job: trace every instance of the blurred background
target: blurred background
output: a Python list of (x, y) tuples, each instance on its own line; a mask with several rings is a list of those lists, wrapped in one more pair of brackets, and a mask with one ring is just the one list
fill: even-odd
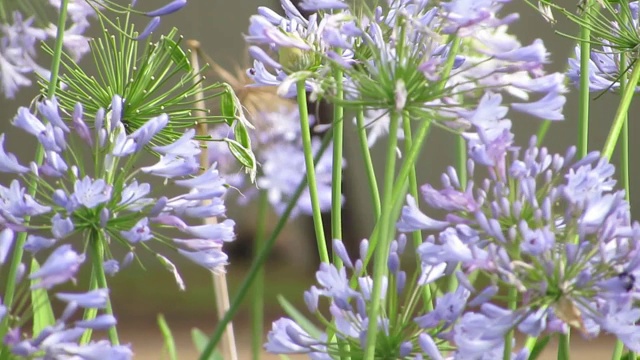
[[(156, 323), (157, 313), (164, 313), (176, 337), (180, 359), (192, 359), (197, 356), (190, 340), (190, 330), (195, 326), (209, 333), (216, 324), (213, 293), (210, 274), (183, 261), (177, 263), (186, 282), (187, 292), (180, 292), (174, 284), (173, 276), (154, 261), (146, 261), (147, 269), (129, 268), (110, 279), (114, 306), (125, 342), (131, 341), (138, 359), (163, 359), (160, 333)], [(280, 12), (279, 1), (233, 0), (189, 0), (188, 5), (181, 11), (164, 19), (157, 34), (165, 33), (175, 26), (185, 38), (199, 40), (203, 50), (223, 67), (232, 70), (249, 64), (242, 35), (247, 29), (249, 16), (255, 13), (258, 6), (268, 6)], [(311, 220), (300, 217), (288, 224), (267, 264), (267, 283), (265, 297), (267, 319), (264, 330), (270, 329), (270, 322), (283, 314), (275, 297), (281, 294), (295, 304), (302, 305), (302, 292), (313, 284), (317, 258)], [(372, 225), (372, 212), (364, 183), (363, 166), (355, 140), (355, 127), (351, 125), (353, 115), (347, 114), (345, 153), (347, 166), (344, 171), (345, 213), (345, 240), (352, 246), (369, 235)], [(511, 26), (511, 32), (517, 34), (523, 45), (542, 38), (550, 54), (549, 72), (566, 70), (568, 57), (574, 54), (573, 41), (556, 34), (554, 30), (576, 35), (576, 28), (563, 19), (553, 28), (522, 1), (514, 0), (503, 12), (520, 12), (520, 20)], [(242, 280), (251, 260), (256, 211), (254, 205), (234, 206), (230, 201), (228, 216), (236, 221), (238, 238), (230, 248), (231, 265), (227, 270), (231, 294)], [(419, 183), (439, 183), (440, 175), (448, 165), (454, 165), (454, 137), (436, 129), (431, 133), (421, 158), (418, 176)], [(574, 145), (577, 138), (577, 93), (572, 91), (565, 106), (566, 120), (552, 124), (544, 144), (553, 152), (563, 152), (570, 145)], [(618, 102), (618, 95), (606, 94), (591, 104), (590, 150), (596, 150), (602, 147)], [(21, 90), (14, 102), (0, 98), (1, 130), (19, 138), (11, 138), (9, 144), (19, 143), (24, 135), (11, 129), (10, 122), (19, 106), (28, 106), (37, 93), (36, 88)], [(249, 313), (247, 303), (234, 321), (242, 359), (249, 359)], [(575, 344), (577, 352), (574, 358), (604, 359), (610, 356), (610, 347), (601, 347), (602, 343), (588, 343), (578, 340)], [(534, 118), (512, 118), (518, 144), (525, 145), (541, 123)], [(640, 183), (640, 163), (632, 156), (632, 207), (638, 210), (640, 191), (634, 191)], [(635, 115), (640, 107), (636, 101), (630, 116), (631, 134), (640, 134)], [(30, 143), (19, 150), (12, 149), (20, 159), (28, 159), (34, 148)], [(384, 142), (380, 142), (372, 151), (380, 170)], [(577, 6), (576, 0), (562, 0), (560, 5), (570, 9)], [(156, 7), (159, 1), (139, 2), (138, 7)], [(640, 145), (631, 138), (632, 155), (640, 152)], [(0, 180), (5, 186), (11, 180), (3, 176)], [(90, 67), (90, 55), (81, 60)], [(276, 216), (271, 214), (270, 226), (275, 225)], [(146, 19), (139, 19), (142, 27)]]

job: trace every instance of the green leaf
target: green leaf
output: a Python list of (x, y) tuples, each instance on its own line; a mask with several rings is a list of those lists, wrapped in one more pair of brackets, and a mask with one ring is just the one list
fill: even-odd
[(254, 181), (257, 171), (257, 163), (254, 155), (251, 149), (246, 149), (243, 145), (236, 141), (231, 139), (226, 138), (222, 140), (227, 143), (229, 149), (232, 154), (241, 164), (250, 175), (252, 183)]
[(172, 360), (178, 360), (177, 352), (174, 339), (171, 331), (163, 315), (164, 314), (158, 314), (158, 324), (162, 334), (164, 341), (164, 345), (167, 350), (169, 354), (169, 358)]
[(193, 70), (189, 60), (186, 53), (179, 47), (179, 44), (168, 37), (163, 37), (161, 40), (161, 45), (170, 51), (170, 55), (172, 60), (174, 64), (185, 71), (190, 72)]
[[(45, 289), (40, 288), (35, 290), (31, 291), (31, 297), (33, 310), (34, 314), (33, 319), (33, 333), (38, 334), (46, 327), (55, 324), (55, 319), (48, 294)], [(31, 274), (40, 269), (38, 262), (34, 259), (32, 259), (31, 266)], [(31, 283), (32, 286), (38, 283), (40, 280), (32, 280)]]
[(303, 329), (312, 337), (317, 338), (322, 335), (322, 331), (319, 329), (289, 302), (282, 296), (278, 295), (277, 299), (280, 304), (283, 308), (286, 313)]
[(234, 128), (234, 130), (235, 140), (241, 144), (245, 149), (251, 149), (251, 142), (248, 131), (247, 130), (242, 123), (237, 123), (237, 124)]
[[(191, 332), (193, 342), (198, 352), (198, 353), (202, 353), (206, 347), (208, 343), (209, 339), (206, 334), (197, 328), (193, 328)], [(222, 356), (219, 352), (215, 351), (207, 360), (223, 360)]]
[(549, 335), (546, 336), (538, 340), (531, 351), (528, 360), (533, 360), (537, 359), (548, 344), (551, 338)]
[(235, 121), (236, 115), (236, 108), (235, 104), (233, 91), (227, 88), (223, 93), (220, 98), (220, 107), (221, 115), (225, 118), (225, 122), (231, 127)]

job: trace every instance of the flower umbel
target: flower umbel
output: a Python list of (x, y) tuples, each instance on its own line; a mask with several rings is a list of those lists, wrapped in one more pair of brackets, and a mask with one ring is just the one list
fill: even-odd
[[(63, 242), (73, 234), (84, 234), (88, 242), (99, 241), (107, 248), (106, 260), (112, 259), (110, 247), (118, 244), (129, 252), (140, 248), (150, 250), (149, 242), (159, 242), (212, 271), (223, 271), (228, 258), (221, 250), (223, 242), (234, 240), (233, 221), (227, 220), (212, 225), (188, 225), (189, 219), (200, 219), (215, 216), (224, 217), (225, 209), (222, 198), (226, 190), (225, 184), (214, 167), (197, 177), (200, 168), (195, 157), (201, 152), (193, 129), (185, 131), (179, 139), (165, 146), (151, 146), (152, 138), (171, 124), (166, 114), (152, 118), (134, 131), (128, 133), (123, 122), (116, 116), (107, 117), (103, 109), (98, 109), (93, 122), (96, 128), (91, 131), (83, 119), (83, 105), (76, 104), (71, 121), (63, 121), (55, 98), (38, 103), (38, 112), (47, 122), (32, 114), (25, 108), (20, 108), (12, 123), (37, 138), (44, 148), (45, 154), (43, 164), (30, 163), (30, 172), (18, 167), (16, 171), (26, 181), (37, 181), (40, 190), (33, 199), (22, 193), (17, 179), (10, 189), (4, 188), (3, 222), (10, 228), (22, 228), (29, 233), (25, 247), (31, 253)], [(144, 175), (163, 179), (183, 189), (173, 196), (149, 183), (139, 181)], [(161, 156), (155, 164), (140, 164), (142, 150), (148, 146)], [(26, 215), (32, 215), (30, 225), (25, 225), (19, 220)], [(170, 231), (186, 234), (187, 239), (176, 238)], [(120, 96), (113, 99), (114, 104), (121, 103)]]

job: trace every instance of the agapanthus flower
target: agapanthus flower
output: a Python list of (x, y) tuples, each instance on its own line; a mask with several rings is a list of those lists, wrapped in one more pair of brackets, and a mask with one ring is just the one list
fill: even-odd
[[(41, 165), (31, 162), (28, 172), (17, 166), (2, 168), (20, 176), (25, 182), (33, 181), (39, 184), (39, 192), (33, 198), (25, 194), (18, 180), (14, 180), (10, 188), (2, 188), (2, 224), (6, 228), (28, 232), (25, 248), (32, 253), (64, 242), (75, 234), (82, 234), (89, 248), (99, 245), (106, 248), (119, 246), (130, 252), (141, 249), (150, 250), (149, 243), (159, 243), (212, 271), (223, 271), (228, 259), (222, 250), (222, 243), (234, 240), (233, 220), (222, 220), (215, 224), (200, 225), (203, 218), (224, 217), (225, 207), (222, 199), (226, 190), (226, 185), (214, 166), (201, 174), (196, 158), (200, 151), (199, 143), (194, 139), (195, 129), (187, 130), (175, 142), (162, 146), (150, 146), (161, 157), (154, 163), (141, 163), (143, 151), (152, 141), (153, 137), (170, 124), (167, 114), (152, 118), (133, 132), (128, 132), (118, 116), (106, 116), (102, 108), (92, 120), (96, 128), (90, 129), (84, 121), (82, 104), (78, 103), (70, 119), (60, 113), (56, 99), (38, 102), (38, 117), (25, 108), (20, 108), (12, 124), (35, 137), (44, 148), (44, 158)], [(174, 196), (165, 186), (158, 187), (144, 181), (145, 177), (150, 180), (156, 178), (177, 186)], [(114, 260), (110, 251), (105, 251), (105, 258), (96, 261)], [(21, 219), (28, 215), (32, 216), (28, 226)], [(116, 95), (114, 103), (121, 101)]]
[[(251, 16), (249, 30), (245, 38), (247, 42), (254, 45), (249, 48), (249, 53), (254, 59), (254, 66), (247, 72), (257, 86), (278, 86), (278, 93), (283, 96), (292, 97), (296, 95), (295, 84), (300, 81), (304, 82), (313, 99), (322, 94), (331, 83), (329, 57), (341, 63), (348, 62), (352, 56), (351, 41), (340, 29), (348, 25), (353, 21), (353, 17), (345, 11), (325, 15), (321, 17), (317, 14), (313, 14), (307, 19), (297, 9), (290, 0), (280, 0), (281, 5), (285, 13), (283, 17), (267, 7), (259, 7), (257, 15)], [(271, 54), (256, 45), (264, 45)]]
[[(87, 359), (104, 358), (125, 360), (133, 358), (133, 353), (128, 345), (113, 345), (110, 341), (102, 340), (81, 344), (79, 339), (87, 330), (98, 331), (105, 331), (115, 326), (117, 322), (114, 316), (106, 312), (110, 289), (100, 288), (82, 293), (65, 293), (53, 290), (49, 294), (60, 302), (66, 303), (64, 310), (51, 324), (40, 324), (40, 329), (34, 328), (35, 333), (29, 331), (32, 326), (27, 326), (34, 316), (32, 311), (41, 311), (40, 307), (47, 305), (42, 303), (33, 303), (34, 308), (26, 310), (21, 304), (29, 304), (31, 293), (21, 289), (30, 287), (33, 292), (40, 288), (51, 289), (55, 286), (74, 280), (80, 265), (84, 260), (84, 255), (77, 253), (67, 243), (55, 249), (46, 259), (38, 270), (31, 273), (28, 280), (19, 273), (24, 273), (25, 265), (20, 263), (18, 275), (15, 280), (15, 286), (19, 288), (10, 306), (0, 300), (0, 350), (10, 358), (33, 359), (57, 359), (68, 358)], [(80, 318), (81, 309), (97, 311), (97, 315), (91, 318)], [(11, 247), (11, 239), (3, 238), (3, 246)], [(0, 270), (5, 270), (9, 267), (0, 267)], [(7, 273), (1, 275), (6, 279)]]
[[(584, 16), (574, 14), (553, 3), (548, 3), (547, 6), (558, 11), (580, 26), (590, 30), (591, 53), (587, 69), (589, 88), (591, 92), (616, 91), (620, 88), (620, 78), (623, 73), (629, 72), (636, 66), (637, 50), (640, 40), (638, 13), (638, 1), (623, 2), (615, 5), (607, 1), (598, 1), (602, 8), (595, 11), (586, 12)], [(569, 58), (569, 69), (567, 75), (574, 86), (579, 86), (581, 57), (579, 43), (576, 47), (575, 58)], [(638, 84), (629, 84), (635, 87), (638, 92)], [(622, 55), (627, 56), (624, 62)]]
[[(439, 232), (431, 236), (417, 249), (422, 261), (433, 265), (445, 261), (451, 266), (459, 264), (466, 275), (478, 272), (487, 276), (498, 289), (512, 289), (518, 293), (516, 310), (502, 309), (489, 302), (484, 303), (476, 316), (495, 323), (493, 329), (517, 327), (520, 332), (536, 337), (543, 331), (564, 331), (571, 326), (586, 336), (594, 336), (601, 329), (618, 336), (633, 352), (638, 350), (637, 338), (640, 328), (619, 314), (637, 311), (631, 300), (637, 292), (636, 276), (640, 241), (640, 225), (631, 222), (630, 209), (623, 191), (615, 190), (614, 167), (596, 151), (581, 159), (574, 159), (577, 150), (571, 146), (564, 155), (551, 153), (545, 148), (537, 148), (535, 136), (526, 149), (521, 150), (513, 144), (513, 136), (507, 127), (500, 131), (478, 131), (478, 136), (469, 139), (468, 183), (461, 184), (453, 167), (442, 176), (442, 188), (438, 189), (428, 184), (421, 187), (423, 199), (429, 207), (449, 212), (443, 220), (434, 219), (421, 212), (413, 201), (404, 209), (398, 227), (403, 231), (429, 230)], [(480, 166), (488, 178), (476, 180), (474, 172)]]
[[(55, 19), (42, 16), (50, 11), (42, 4), (31, 1), (0, 1), (1, 12), (0, 25), (2, 33), (0, 40), (0, 66), (2, 91), (7, 98), (13, 98), (20, 88), (30, 86), (33, 80), (29, 75), (35, 73), (43, 78), (48, 79), (50, 75), (49, 69), (38, 64), (37, 60), (38, 50), (42, 41), (56, 37), (57, 28), (55, 24)], [(85, 2), (80, 0), (72, 0), (69, 4), (69, 10), (71, 22), (65, 29), (64, 47), (70, 53), (74, 61), (78, 61), (89, 49), (88, 44), (88, 38), (83, 35), (89, 26), (88, 18), (95, 16), (94, 10), (90, 7), (82, 12), (82, 16), (73, 10)], [(60, 2), (51, 0), (49, 4), (59, 10)]]
[[(369, 319), (367, 313), (370, 306), (373, 281), (367, 274), (363, 262), (368, 250), (368, 241), (364, 240), (360, 246), (360, 258), (355, 261), (350, 259), (341, 241), (334, 240), (334, 253), (342, 259), (345, 267), (337, 267), (333, 264), (322, 263), (316, 274), (317, 284), (304, 293), (305, 302), (310, 312), (319, 318), (321, 323), (329, 326), (328, 332), (336, 335), (329, 338), (324, 331), (298, 323), (288, 318), (282, 318), (274, 322), (265, 347), (267, 351), (279, 354), (307, 354), (313, 359), (330, 359), (341, 356), (355, 358), (360, 358), (364, 352), (366, 335)], [(453, 330), (466, 309), (470, 291), (461, 286), (452, 292), (447, 292), (435, 300), (436, 306), (432, 311), (425, 311), (422, 302), (425, 286), (435, 285), (435, 281), (444, 275), (446, 264), (431, 265), (423, 264), (416, 271), (418, 276), (412, 276), (402, 270), (400, 260), (406, 244), (406, 239), (403, 235), (391, 242), (387, 262), (389, 274), (383, 281), (382, 298), (390, 306), (375, 320), (379, 325), (379, 332), (376, 341), (376, 356), (387, 359), (417, 359), (421, 358), (442, 359), (453, 347), (440, 336)], [(330, 317), (326, 318), (320, 308), (323, 298), (328, 300)]]

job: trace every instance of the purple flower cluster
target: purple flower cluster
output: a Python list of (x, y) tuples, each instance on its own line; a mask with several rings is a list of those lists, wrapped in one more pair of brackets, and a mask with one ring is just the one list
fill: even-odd
[[(0, 352), (23, 358), (61, 359), (66, 358), (91, 359), (103, 358), (124, 360), (133, 358), (133, 354), (129, 346), (114, 345), (105, 340), (81, 344), (79, 339), (87, 330), (100, 331), (106, 330), (116, 325), (116, 320), (112, 315), (104, 313), (87, 320), (72, 320), (80, 309), (91, 309), (102, 310), (107, 307), (109, 289), (97, 289), (84, 293), (55, 293), (55, 298), (67, 304), (61, 316), (55, 320), (55, 323), (45, 327), (36, 333), (28, 335), (26, 326), (33, 315), (30, 310), (24, 313), (21, 306), (7, 306), (0, 300), (0, 323), (7, 324), (6, 333), (0, 332), (2, 339), (0, 343)], [(80, 266), (84, 260), (84, 255), (76, 253), (69, 244), (59, 246), (53, 251), (39, 269), (29, 275), (29, 280), (25, 279), (25, 266), (21, 263), (15, 280), (18, 287), (28, 287), (30, 282), (32, 291), (41, 288), (49, 289), (58, 284), (73, 281)], [(0, 241), (0, 255), (8, 253), (14, 240), (10, 230), (4, 229)], [(21, 304), (30, 300), (17, 297), (12, 304)], [(31, 293), (22, 291), (18, 293), (29, 298)], [(0, 265), (4, 264), (5, 256), (0, 256)], [(34, 304), (34, 306), (44, 306), (44, 304)]]
[[(301, 140), (300, 129), (299, 111), (295, 105), (287, 101), (280, 101), (280, 106), (271, 111), (262, 110), (252, 115), (252, 121), (257, 130), (250, 133), (253, 148), (256, 154), (257, 159), (261, 165), (256, 181), (257, 188), (267, 192), (268, 200), (277, 213), (282, 213), (289, 202), (299, 184), (306, 177), (306, 168)], [(239, 172), (236, 162), (225, 145), (220, 142), (209, 145), (209, 151), (210, 161), (217, 164), (226, 179), (231, 179), (230, 184), (243, 190), (243, 196), (238, 200), (243, 204), (254, 198), (257, 192), (253, 187), (245, 187), (245, 179)], [(332, 149), (331, 144), (315, 167), (321, 211), (328, 211), (331, 206)], [(302, 194), (290, 216), (294, 217), (300, 213), (311, 215), (312, 211), (308, 187)], [(217, 138), (228, 136), (228, 127), (220, 126), (212, 130), (212, 137)], [(313, 137), (312, 142), (312, 149), (315, 155), (320, 147), (320, 139)], [(314, 122), (313, 116), (309, 121)]]
[[(47, 19), (38, 19), (28, 10), (33, 11), (32, 6), (41, 6), (37, 4), (28, 5), (21, 11), (22, 4), (16, 9), (6, 8), (5, 1), (1, 6), (11, 15), (11, 19), (0, 19), (2, 34), (0, 41), (0, 67), (2, 90), (7, 98), (13, 98), (20, 87), (29, 87), (33, 82), (27, 75), (33, 72), (46, 79), (50, 78), (50, 71), (36, 63), (37, 51), (42, 41), (56, 37), (57, 27)], [(71, 24), (65, 31), (63, 45), (70, 57), (77, 61), (89, 50), (88, 38), (83, 35), (89, 26), (89, 18), (96, 16), (94, 9), (83, 0), (70, 0), (68, 11)], [(61, 5), (61, 0), (49, 0), (50, 5), (59, 9)], [(39, 13), (44, 13), (46, 9), (39, 9)], [(30, 16), (25, 19), (25, 14)]]
[[(638, 12), (638, 1), (631, 1), (615, 7), (607, 6), (603, 13), (611, 12), (613, 19), (605, 18), (599, 25), (609, 25), (600, 31), (596, 31), (593, 42), (601, 44), (592, 48), (587, 70), (588, 74), (589, 90), (593, 92), (608, 91), (617, 91), (620, 87), (620, 75), (630, 70), (636, 63), (637, 44), (640, 39)], [(580, 80), (580, 67), (581, 57), (579, 44), (575, 50), (575, 57), (568, 60), (569, 68), (567, 75), (572, 84), (578, 88)], [(627, 54), (626, 59), (623, 63), (622, 54)], [(636, 83), (636, 92), (640, 90)]]
[[(120, 108), (123, 101), (119, 96), (114, 96), (112, 110), (107, 113), (101, 109), (92, 121), (94, 128), (90, 129), (83, 120), (83, 107), (79, 102), (69, 120), (63, 120), (55, 99), (38, 102), (38, 117), (25, 108), (20, 108), (12, 124), (34, 136), (44, 149), (44, 159), (41, 165), (33, 161), (27, 166), (22, 165), (14, 155), (4, 150), (5, 135), (0, 135), (0, 171), (19, 175), (26, 182), (36, 182), (40, 188), (35, 197), (29, 196), (18, 179), (14, 180), (8, 188), (0, 186), (0, 224), (6, 229), (29, 232), (24, 249), (31, 253), (56, 246), (74, 234), (83, 234), (88, 241), (100, 241), (106, 246), (117, 244), (132, 253), (138, 248), (149, 249), (149, 241), (160, 242), (194, 262), (212, 271), (223, 271), (228, 258), (222, 250), (223, 243), (234, 239), (234, 221), (226, 220), (213, 224), (189, 225), (189, 219), (199, 220), (212, 217), (224, 217), (225, 209), (223, 198), (227, 185), (214, 167), (201, 174), (196, 157), (200, 152), (199, 143), (194, 139), (195, 130), (187, 130), (181, 137), (166, 145), (153, 146), (153, 137), (170, 123), (167, 115), (156, 116), (130, 134), (122, 123)], [(177, 186), (180, 190), (172, 197), (165, 188), (154, 187), (149, 183), (139, 181), (141, 175), (150, 175)], [(156, 163), (141, 165), (143, 149), (148, 147), (160, 156)], [(164, 256), (157, 255), (160, 261), (175, 273), (175, 267)], [(108, 257), (110, 272), (117, 271), (118, 264)], [(183, 234), (188, 238), (177, 238), (170, 234), (176, 231)], [(23, 223), (24, 216), (32, 216), (29, 225)], [(123, 266), (132, 260), (133, 254), (126, 256)], [(185, 286), (176, 273), (180, 288)]]
[[(285, 13), (284, 17), (266, 7), (259, 7), (257, 15), (250, 16), (249, 33), (244, 37), (247, 42), (254, 45), (249, 48), (249, 53), (254, 59), (254, 67), (247, 72), (258, 86), (279, 86), (278, 93), (287, 97), (293, 97), (295, 93), (295, 82), (304, 81), (313, 98), (324, 92), (330, 69), (327, 65), (326, 56), (345, 64), (354, 55), (348, 46), (339, 46), (350, 42), (343, 34), (343, 29), (355, 28), (352, 17), (348, 12), (326, 15), (313, 14), (307, 19), (300, 13), (290, 0), (281, 0), (281, 6)], [(277, 56), (272, 56), (256, 44), (265, 46)], [(273, 69), (274, 73), (267, 68)]]
[[(373, 279), (367, 275), (363, 262), (368, 252), (369, 242), (364, 239), (360, 245), (360, 258), (352, 263), (341, 241), (335, 240), (333, 244), (334, 253), (343, 261), (344, 267), (339, 268), (332, 264), (322, 263), (316, 274), (318, 287), (312, 286), (304, 295), (305, 302), (310, 312), (317, 316), (323, 324), (330, 324), (330, 329), (336, 336), (329, 339), (326, 333), (307, 325), (303, 326), (288, 318), (282, 318), (274, 322), (265, 347), (267, 351), (280, 354), (308, 354), (311, 359), (322, 360), (339, 357), (360, 358), (364, 350), (367, 327), (370, 320), (366, 314), (370, 305)], [(384, 279), (382, 297), (394, 305), (377, 319), (380, 334), (377, 341), (376, 355), (381, 358), (406, 359), (443, 359), (439, 352), (445, 341), (434, 337), (439, 332), (450, 331), (462, 313), (470, 293), (462, 287), (437, 299), (436, 309), (427, 314), (421, 312), (420, 300), (424, 288), (443, 276), (445, 265), (432, 266), (426, 265), (418, 270), (422, 275), (418, 277), (408, 277), (406, 272), (401, 269), (400, 259), (407, 243), (404, 234), (390, 244), (388, 262), (389, 276)], [(330, 318), (325, 318), (319, 307), (321, 297), (328, 300)]]
[[(248, 71), (258, 85), (279, 85), (279, 93), (294, 96), (292, 84), (304, 79), (311, 94), (323, 94), (331, 98), (333, 84), (327, 75), (336, 65), (344, 71), (344, 84), (348, 100), (340, 105), (368, 108), (377, 118), (394, 111), (414, 119), (433, 119), (453, 129), (468, 129), (474, 109), (468, 106), (487, 93), (505, 92), (519, 99), (508, 107), (514, 110), (548, 120), (561, 120), (565, 98), (564, 75), (557, 73), (545, 74), (544, 67), (549, 61), (546, 49), (540, 39), (524, 47), (507, 31), (507, 25), (519, 18), (515, 13), (501, 18), (497, 15), (506, 1), (452, 1), (439, 5), (417, 0), (388, 1), (387, 5), (372, 9), (371, 16), (355, 15), (368, 12), (351, 10), (343, 1), (311, 1), (301, 3), (302, 8), (321, 11), (304, 20), (289, 0), (281, 0), (285, 16), (277, 15), (269, 9), (261, 7), (251, 20), (247, 42), (267, 46), (275, 56), (271, 56), (260, 47), (252, 46), (250, 52), (254, 59), (254, 67)], [(456, 46), (456, 55), (452, 60), (452, 69), (446, 68), (451, 47)], [(456, 36), (455, 44), (450, 38)], [(369, 123), (376, 119), (369, 117)]]
[[(423, 263), (435, 266), (444, 262), (450, 267), (461, 266), (460, 282), (474, 292), (473, 285), (465, 279), (475, 273), (485, 274), (492, 282), (484, 292), (484, 300), (479, 310), (467, 313), (462, 317), (496, 325), (487, 327), (481, 337), (488, 349), (498, 344), (506, 331), (515, 327), (522, 333), (535, 337), (545, 331), (564, 332), (571, 326), (590, 338), (602, 330), (615, 335), (633, 351), (638, 351), (639, 326), (634, 325), (639, 318), (635, 302), (639, 285), (636, 281), (640, 254), (640, 225), (630, 221), (630, 208), (623, 191), (614, 190), (614, 167), (596, 152), (575, 161), (576, 147), (569, 148), (565, 155), (550, 154), (546, 148), (538, 148), (534, 137), (526, 149), (522, 150), (513, 145), (513, 135), (505, 128), (502, 133), (479, 131), (480, 136), (469, 140), (468, 183), (461, 184), (454, 169), (450, 168), (442, 177), (442, 188), (437, 189), (426, 183), (421, 189), (423, 199), (431, 208), (448, 212), (443, 220), (435, 220), (419, 210), (415, 199), (411, 198), (403, 209), (397, 228), (404, 232), (422, 230), (439, 231), (438, 235), (431, 235), (417, 250)], [(506, 310), (490, 302), (501, 288), (518, 292), (516, 310)], [(474, 178), (474, 171), (479, 165), (489, 178), (477, 182)], [(464, 346), (454, 335), (453, 340), (459, 350)]]

